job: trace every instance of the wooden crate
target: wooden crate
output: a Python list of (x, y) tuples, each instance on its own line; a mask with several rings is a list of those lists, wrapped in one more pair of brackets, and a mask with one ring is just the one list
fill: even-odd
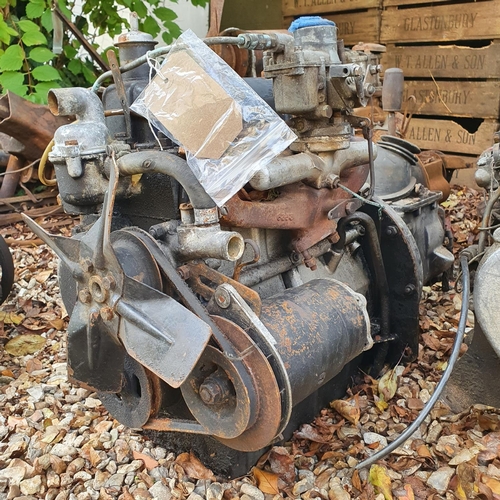
[(396, 67), (402, 69), (406, 78), (417, 77), (429, 78), (431, 74), (435, 78), (486, 79), (500, 79), (500, 40), (485, 47), (479, 48), (473, 48), (453, 45), (443, 46), (405, 46), (387, 45), (387, 51), (382, 58), (382, 63), (385, 68)]
[[(438, 3), (434, 5), (408, 8), (401, 8), (389, 6), (385, 3), (381, 21), (381, 43), (433, 42), (463, 40), (488, 39), (500, 39), (500, 23), (497, 16), (500, 11), (500, 0), (486, 0), (482, 1), (453, 4)], [(407, 3), (420, 3), (413, 0), (407, 0)], [(400, 0), (388, 0), (394, 2)]]
[(342, 11), (352, 10), (377, 8), (381, 6), (381, 0), (283, 0), (282, 9), (284, 17), (293, 16), (331, 14)]
[(461, 153), (472, 155), (478, 155), (493, 144), (493, 135), (500, 127), (499, 121), (493, 120), (485, 120), (474, 133), (470, 133), (456, 122), (452, 120), (427, 119), (423, 118), (413, 118), (410, 122), (405, 139), (417, 145), (422, 149), (436, 149), (445, 152)]
[[(343, 39), (346, 46), (351, 46), (360, 42), (371, 43), (378, 43), (380, 35), (380, 9), (369, 9), (369, 10), (353, 12), (333, 14), (323, 14), (322, 17), (332, 20), (336, 23), (338, 30), (338, 38)], [(284, 28), (287, 29), (295, 18), (289, 16), (284, 18)]]
[(475, 81), (467, 81), (405, 80), (404, 100), (413, 95), (416, 99), (414, 113), (418, 115), (467, 117), (472, 118), (498, 118), (500, 106), (500, 87), (498, 81), (479, 82)]

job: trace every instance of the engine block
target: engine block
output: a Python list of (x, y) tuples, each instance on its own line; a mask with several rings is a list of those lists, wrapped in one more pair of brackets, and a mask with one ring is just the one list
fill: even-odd
[[(379, 56), (384, 47), (376, 46), (370, 52), (345, 49), (337, 39), (337, 28), (330, 20), (300, 20), (292, 26), (292, 34), (242, 34), (229, 41), (244, 48), (264, 50), (264, 79), (240, 80), (268, 99), (298, 137), (280, 156), (260, 166), (248, 183), (226, 202), (217, 206), (186, 162), (184, 151), (160, 132), (153, 132), (146, 118), (130, 112), (130, 106), (150, 82), (150, 68), (145, 61), (155, 55), (153, 38), (136, 30), (121, 36), (118, 45), (122, 69), (112, 62), (114, 83), (105, 89), (102, 98), (88, 89), (53, 89), (48, 100), (54, 115), (75, 116), (78, 120), (57, 130), (50, 158), (55, 168), (64, 209), (83, 218), (73, 238), (50, 236), (29, 219), (28, 224), (61, 258), (59, 276), (63, 298), (71, 318), (68, 330), (68, 363), (73, 380), (96, 391), (111, 415), (127, 426), (147, 429), (173, 448), (194, 448), (210, 466), (232, 476), (247, 470), (267, 446), (285, 438), (329, 401), (342, 394), (359, 365), (375, 374), (386, 363), (415, 359), (418, 347), (418, 312), (422, 286), (440, 277), (454, 261), (444, 244), (445, 233), (438, 193), (430, 191), (414, 145), (391, 135), (373, 145), (369, 120), (355, 116), (353, 110), (381, 91)], [(206, 42), (229, 43), (227, 37)], [(362, 138), (353, 135), (356, 128), (362, 130)]]

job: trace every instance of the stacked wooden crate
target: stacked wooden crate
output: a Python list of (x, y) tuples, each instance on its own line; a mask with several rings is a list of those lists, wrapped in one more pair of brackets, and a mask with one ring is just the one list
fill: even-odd
[(424, 149), (436, 149), (449, 153), (477, 155), (492, 144), (493, 133), (499, 128), (500, 96), (500, 24), (498, 17), (500, 10), (500, 0), (468, 1), (459, 3), (437, 0), (431, 5), (423, 4), (423, 0), (385, 0), (382, 13), (380, 42), (387, 46), (387, 52), (383, 61), (384, 67), (398, 67), (403, 69), (405, 77), (405, 97), (414, 96), (416, 101), (412, 107), (414, 115), (406, 135), (407, 139)]
[(319, 15), (334, 20), (338, 26), (340, 36), (348, 47), (361, 41), (382, 43), (388, 47), (382, 62), (384, 67), (400, 67), (405, 73), (405, 97), (415, 96), (414, 106), (409, 107), (414, 113), (405, 137), (424, 149), (436, 149), (449, 153), (475, 156), (491, 145), (493, 134), (499, 127), (500, 105), (500, 0), (432, 0), (364, 0), (283, 0), (284, 26), (288, 26), (293, 19), (301, 15)]
[(342, 38), (347, 46), (351, 46), (361, 42), (379, 42), (381, 15), (380, 9), (382, 0), (283, 0), (284, 27), (288, 28), (292, 21), (299, 16), (308, 15), (319, 15), (323, 17), (334, 21), (337, 25), (339, 32), (339, 38)]

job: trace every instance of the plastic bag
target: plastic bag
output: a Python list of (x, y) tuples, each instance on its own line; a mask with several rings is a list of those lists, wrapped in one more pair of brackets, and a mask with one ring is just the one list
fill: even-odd
[(187, 162), (200, 183), (217, 204), (221, 206), (247, 183), (259, 169), (283, 151), (296, 137), (283, 120), (216, 54), (201, 41), (192, 31), (188, 30), (180, 36), (156, 75), (130, 108), (149, 119), (152, 124), (185, 149)]

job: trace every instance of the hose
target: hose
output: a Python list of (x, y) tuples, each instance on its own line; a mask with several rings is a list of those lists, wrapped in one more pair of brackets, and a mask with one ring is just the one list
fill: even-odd
[(478, 246), (478, 252), (480, 253), (484, 251), (489, 233), (485, 230), (490, 226), (491, 213), (495, 204), (500, 197), (500, 187), (494, 191), (489, 200), (485, 208), (485, 209), (480, 230)]
[(404, 443), (419, 427), (428, 415), (439, 398), (450, 377), (455, 364), (458, 358), (461, 345), (464, 337), (468, 311), (470, 279), (467, 256), (461, 255), (460, 261), (463, 278), (463, 283), (462, 302), (459, 322), (451, 354), (448, 361), (448, 365), (432, 396), (426, 404), (417, 418), (399, 437), (386, 447), (365, 460), (356, 465), (354, 469), (361, 469), (367, 467), (384, 458), (393, 451)]
[[(147, 52), (148, 53), (124, 65), (119, 68), (120, 72), (124, 73), (134, 69), (140, 66), (148, 61), (148, 59), (159, 57), (168, 54), (172, 48), (170, 44)], [(203, 40), (206, 45), (217, 45), (222, 44), (237, 45), (241, 45), (245, 42), (239, 37), (217, 37), (207, 38)], [(97, 92), (104, 81), (112, 77), (112, 71), (107, 71), (99, 76), (92, 87), (92, 92)]]
[(50, 152), (54, 144), (54, 140), (52, 139), (47, 146), (44, 151), (39, 163), (38, 170), (38, 176), (41, 183), (47, 186), (54, 186), (58, 183), (56, 179), (47, 179), (45, 176), (45, 170), (49, 152)]

